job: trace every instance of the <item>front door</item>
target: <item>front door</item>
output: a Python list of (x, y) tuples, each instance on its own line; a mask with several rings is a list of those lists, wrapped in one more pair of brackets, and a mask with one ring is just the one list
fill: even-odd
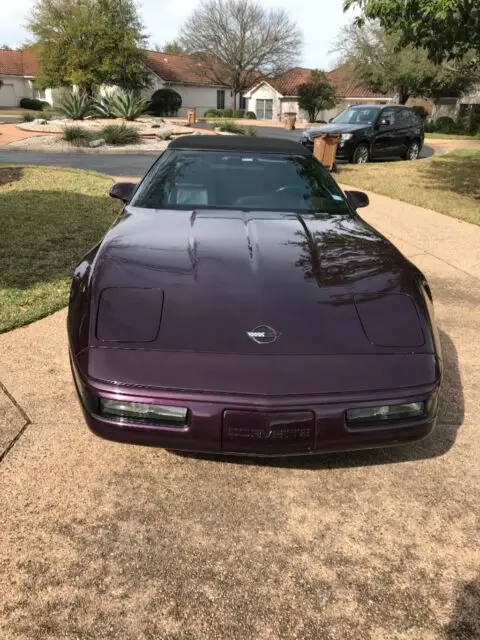
[(256, 113), (257, 119), (273, 120), (273, 99), (256, 99)]
[(376, 124), (376, 133), (373, 148), (373, 155), (376, 157), (395, 156), (399, 151), (399, 144), (397, 138), (396, 118), (399, 111), (395, 108), (388, 107), (383, 109)]

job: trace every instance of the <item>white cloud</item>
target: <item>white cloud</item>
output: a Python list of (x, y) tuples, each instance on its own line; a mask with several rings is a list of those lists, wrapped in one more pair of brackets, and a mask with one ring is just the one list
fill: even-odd
[[(349, 21), (342, 11), (343, 0), (298, 0), (294, 3), (290, 0), (259, 0), (264, 7), (281, 7), (286, 9), (299, 24), (304, 33), (305, 45), (300, 64), (307, 67), (330, 68), (335, 64), (335, 58), (330, 52), (339, 29)], [(198, 4), (197, 0), (138, 0), (150, 42), (161, 44), (176, 37), (183, 21)], [(19, 46), (30, 36), (23, 25), (34, 0), (0, 0), (0, 45)]]

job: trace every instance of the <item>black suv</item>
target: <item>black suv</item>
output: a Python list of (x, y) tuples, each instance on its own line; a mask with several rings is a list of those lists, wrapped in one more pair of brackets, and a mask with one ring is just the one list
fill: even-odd
[(328, 124), (308, 129), (303, 132), (301, 140), (302, 144), (312, 148), (315, 137), (332, 132), (341, 136), (336, 158), (358, 164), (365, 163), (374, 158), (399, 156), (405, 159), (413, 160), (417, 159), (423, 146), (424, 138), (424, 132), (423, 125), (419, 117), (409, 108), (399, 105), (367, 105), (351, 106), (334, 118)]

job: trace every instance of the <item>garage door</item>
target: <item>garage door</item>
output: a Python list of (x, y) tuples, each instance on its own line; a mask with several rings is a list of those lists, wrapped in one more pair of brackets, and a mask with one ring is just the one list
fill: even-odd
[(5, 107), (14, 107), (18, 106), (18, 102), (13, 84), (4, 83), (0, 89), (0, 106)]

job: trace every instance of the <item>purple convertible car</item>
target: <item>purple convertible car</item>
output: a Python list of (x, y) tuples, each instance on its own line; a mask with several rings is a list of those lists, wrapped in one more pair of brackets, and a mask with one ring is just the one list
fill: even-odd
[(273, 139), (188, 135), (172, 142), (138, 186), (124, 183), (113, 185), (111, 195), (126, 202), (122, 213), (103, 239), (74, 270), (68, 320), (70, 355), (74, 378), (87, 423), (96, 434), (114, 440), (188, 451), (269, 455), (301, 454), (375, 447), (415, 441), (429, 435), (435, 424), (442, 365), (430, 290), (422, 273), (356, 213), (357, 208), (368, 205), (366, 194), (342, 191), (309, 151), (297, 143)]

